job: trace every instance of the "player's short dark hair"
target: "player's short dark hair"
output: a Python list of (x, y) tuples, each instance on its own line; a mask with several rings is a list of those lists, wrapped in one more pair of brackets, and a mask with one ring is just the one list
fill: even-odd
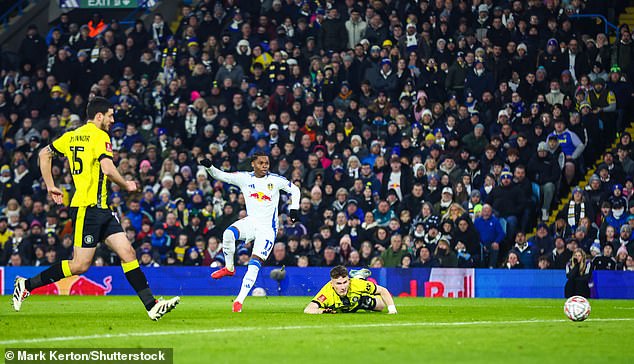
[(252, 162), (256, 160), (257, 160), (258, 157), (267, 157), (268, 159), (268, 154), (264, 152), (260, 151), (259, 151), (257, 152), (256, 152), (252, 155), (251, 160)]
[(342, 265), (340, 265), (333, 267), (330, 271), (330, 275), (331, 279), (334, 279), (348, 277), (348, 272), (346, 267)]
[(92, 120), (98, 113), (106, 114), (109, 109), (113, 108), (112, 104), (106, 99), (102, 97), (96, 97), (88, 103), (86, 110), (88, 120)]

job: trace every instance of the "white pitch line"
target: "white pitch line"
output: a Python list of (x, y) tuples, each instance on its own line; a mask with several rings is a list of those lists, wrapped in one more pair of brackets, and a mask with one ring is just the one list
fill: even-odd
[[(140, 337), (146, 337), (174, 335), (213, 334), (217, 333), (238, 332), (254, 331), (263, 329), (280, 331), (285, 330), (343, 329), (358, 328), (412, 327), (440, 327), (463, 326), (497, 325), (525, 324), (566, 322), (570, 320), (561, 319), (549, 320), (539, 319), (541, 320), (490, 321), (441, 322), (395, 323), (359, 324), (333, 325), (315, 325), (293, 326), (261, 327), (243, 327), (189, 330), (158, 331), (154, 332), (138, 332), (114, 334), (89, 335), (85, 336), (73, 336), (9, 340), (0, 341), (0, 345), (28, 344), (50, 342), (82, 340), (119, 338)], [(614, 321), (634, 321), (634, 318), (596, 318), (589, 321), (609, 322)]]

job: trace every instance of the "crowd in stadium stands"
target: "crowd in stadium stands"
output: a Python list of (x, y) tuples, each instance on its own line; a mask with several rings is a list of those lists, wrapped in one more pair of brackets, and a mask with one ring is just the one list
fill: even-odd
[[(110, 201), (144, 265), (223, 266), (220, 238), (224, 229), (245, 213), (244, 200), (236, 188), (211, 179), (196, 163), (204, 154), (225, 171), (250, 170), (250, 155), (261, 150), (270, 154), (271, 169), (302, 188), (299, 223), (291, 224), (285, 199), (281, 204), (277, 241), (267, 264), (293, 266), (443, 267), (564, 268), (579, 247), (598, 269), (634, 270), (633, 141), (624, 129), (631, 123), (634, 67), (634, 46), (629, 28), (623, 25), (613, 45), (594, 20), (570, 18), (571, 14), (605, 12), (601, 1), (518, 0), (320, 1), (293, 0), (241, 1), (239, 6), (223, 7), (234, 2), (207, 0), (192, 6), (181, 6), (182, 18), (175, 33), (159, 13), (148, 28), (139, 20), (129, 29), (97, 13), (85, 25), (70, 22), (67, 14), (48, 30), (30, 26), (18, 50), (19, 64), (4, 64), (0, 77), (0, 208), (0, 265), (47, 265), (72, 255), (73, 235), (67, 207), (54, 205), (43, 188), (37, 160), (38, 150), (66, 131), (85, 123), (85, 105), (92, 96), (104, 96), (115, 105), (115, 122), (111, 132), (115, 163), (126, 178), (139, 181), (140, 193), (128, 194), (113, 183)], [(66, 193), (66, 206), (74, 190), (67, 160), (56, 159), (52, 171)], [(119, 264), (106, 247), (100, 247), (94, 265)], [(236, 253), (238, 266), (248, 263), (251, 242), (241, 242)], [(572, 198), (549, 227), (546, 223), (561, 199), (572, 189)], [(585, 188), (575, 187), (598, 159), (596, 170)]]

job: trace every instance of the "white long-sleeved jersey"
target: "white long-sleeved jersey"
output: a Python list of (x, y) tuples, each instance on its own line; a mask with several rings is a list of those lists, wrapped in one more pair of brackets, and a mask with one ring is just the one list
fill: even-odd
[(301, 190), (284, 177), (276, 174), (270, 173), (261, 178), (256, 178), (253, 172), (238, 172), (230, 173), (224, 172), (213, 166), (209, 168), (205, 168), (210, 175), (215, 179), (238, 186), (243, 194), (246, 205), (247, 215), (252, 217), (262, 225), (277, 227), (277, 208), (279, 204), (280, 190), (284, 191), (291, 194), (291, 200), (290, 209), (299, 209)]

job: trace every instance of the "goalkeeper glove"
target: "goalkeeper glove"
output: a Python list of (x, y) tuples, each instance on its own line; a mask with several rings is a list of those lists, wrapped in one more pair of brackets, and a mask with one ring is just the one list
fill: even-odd
[(205, 158), (198, 161), (199, 164), (206, 168), (211, 168), (212, 166), (212, 161), (209, 159)]

